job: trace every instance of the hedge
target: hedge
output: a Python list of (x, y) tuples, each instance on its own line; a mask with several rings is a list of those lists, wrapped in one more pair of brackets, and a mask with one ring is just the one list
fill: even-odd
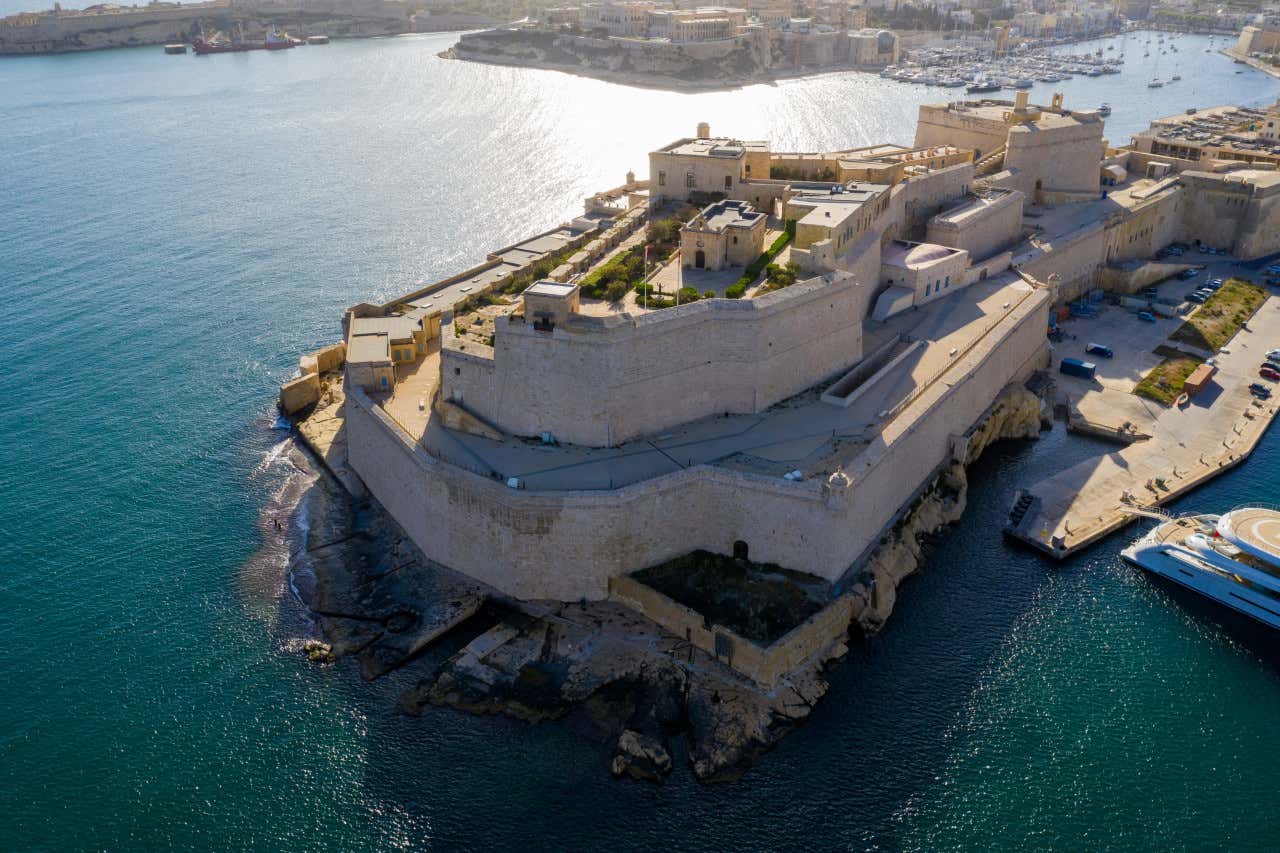
[(776, 258), (793, 238), (796, 230), (796, 221), (788, 220), (785, 225), (784, 233), (779, 236), (766, 252), (762, 254), (746, 267), (742, 276), (732, 285), (727, 288), (725, 294), (727, 298), (741, 298), (747, 289), (767, 266)]

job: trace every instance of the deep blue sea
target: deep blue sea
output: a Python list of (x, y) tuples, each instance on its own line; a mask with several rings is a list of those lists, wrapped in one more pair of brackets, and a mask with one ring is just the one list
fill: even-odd
[[(1274, 791), (1280, 774), (1280, 662), (1276, 639), (1158, 586), (1117, 559), (1124, 534), (1072, 562), (1056, 566), (1003, 542), (999, 533), (1013, 489), (1101, 449), (1061, 431), (992, 450), (974, 467), (970, 510), (902, 593), (888, 630), (852, 652), (814, 716), (736, 785), (702, 787), (681, 767), (662, 788), (611, 780), (608, 750), (562, 728), (432, 710), (415, 720), (394, 713), (397, 683), (364, 685), (350, 666), (315, 668), (291, 650), (306, 621), (285, 583), (283, 557), (260, 554), (259, 513), (294, 482), (279, 434), (268, 430), (276, 385), (294, 370), (298, 353), (337, 338), (343, 306), (390, 295), (479, 261), (487, 250), (570, 218), (585, 194), (646, 170), (646, 152), (709, 121), (713, 130), (803, 150), (910, 139), (917, 105), (948, 94), (849, 73), (720, 93), (676, 95), (545, 73), (438, 60), (452, 35), (332, 43), (279, 54), (170, 58), (154, 48), (0, 62), (0, 492), (0, 816), (0, 849), (715, 849), (1274, 849), (1280, 834)], [(1135, 38), (1124, 75), (1065, 83), (1068, 106), (1112, 102), (1109, 136), (1117, 142), (1158, 116), (1221, 102), (1270, 103), (1280, 83), (1204, 51), (1207, 39), (1180, 39), (1181, 82), (1151, 92)], [(1272, 431), (1250, 461), (1185, 501), (1206, 511), (1279, 496), (1280, 434)]]

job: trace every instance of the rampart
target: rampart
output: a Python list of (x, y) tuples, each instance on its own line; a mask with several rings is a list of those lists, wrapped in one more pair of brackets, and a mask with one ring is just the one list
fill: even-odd
[(430, 559), (457, 569), (522, 599), (601, 599), (608, 594), (610, 578), (668, 560), (699, 548), (727, 554), (738, 540), (749, 543), (753, 559), (798, 569), (835, 581), (878, 539), (899, 509), (954, 451), (953, 436), (961, 435), (976, 422), (1004, 386), (1043, 366), (1050, 294), (1042, 289), (1030, 291), (969, 350), (959, 353), (942, 374), (929, 378), (927, 386), (890, 417), (872, 443), (845, 469), (850, 482), (833, 485), (815, 480), (795, 482), (703, 464), (612, 490), (543, 492), (515, 489), (432, 457), (361, 391), (352, 387), (345, 400), (350, 464), (370, 490)]
[(716, 414), (758, 412), (854, 364), (862, 355), (862, 323), (870, 289), (847, 274), (835, 273), (751, 300), (708, 299), (675, 309), (638, 316), (582, 317), (543, 332), (516, 316), (498, 319), (491, 360), (487, 349), (470, 344), (462, 351), (446, 326), (441, 356), (441, 394), (511, 434), (529, 436), (551, 433), (560, 441), (589, 446), (612, 446), (633, 438)]

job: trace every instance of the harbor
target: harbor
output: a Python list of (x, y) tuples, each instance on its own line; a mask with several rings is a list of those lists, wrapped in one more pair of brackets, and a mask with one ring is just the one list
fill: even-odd
[[(1097, 376), (1087, 380), (1059, 375), (1055, 377), (1074, 430), (1114, 441), (1118, 448), (1080, 462), (1015, 493), (1005, 534), (1054, 558), (1063, 560), (1085, 549), (1141, 517), (1143, 509), (1167, 504), (1247, 460), (1277, 413), (1277, 400), (1260, 398), (1250, 391), (1267, 352), (1280, 344), (1280, 297), (1272, 295), (1218, 353), (1199, 352), (1217, 366), (1211, 385), (1189, 399), (1167, 406), (1132, 395), (1133, 388), (1159, 361), (1149, 349), (1183, 324), (1184, 314), (1143, 323), (1133, 312), (1108, 307), (1102, 317), (1073, 320), (1064, 326), (1076, 337), (1075, 350), (1059, 346), (1054, 361), (1083, 349), (1085, 337), (1118, 342), (1113, 358), (1096, 358)], [(1259, 277), (1258, 271), (1223, 261), (1209, 266), (1215, 276)], [(1162, 286), (1172, 292), (1186, 290), (1188, 285), (1175, 279)]]

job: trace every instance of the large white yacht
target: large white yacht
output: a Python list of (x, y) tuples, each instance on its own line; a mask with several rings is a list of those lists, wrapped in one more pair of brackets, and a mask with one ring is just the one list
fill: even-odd
[(1280, 628), (1280, 510), (1258, 506), (1242, 506), (1222, 515), (1191, 515), (1165, 520), (1120, 553), (1126, 560), (1275, 628)]

